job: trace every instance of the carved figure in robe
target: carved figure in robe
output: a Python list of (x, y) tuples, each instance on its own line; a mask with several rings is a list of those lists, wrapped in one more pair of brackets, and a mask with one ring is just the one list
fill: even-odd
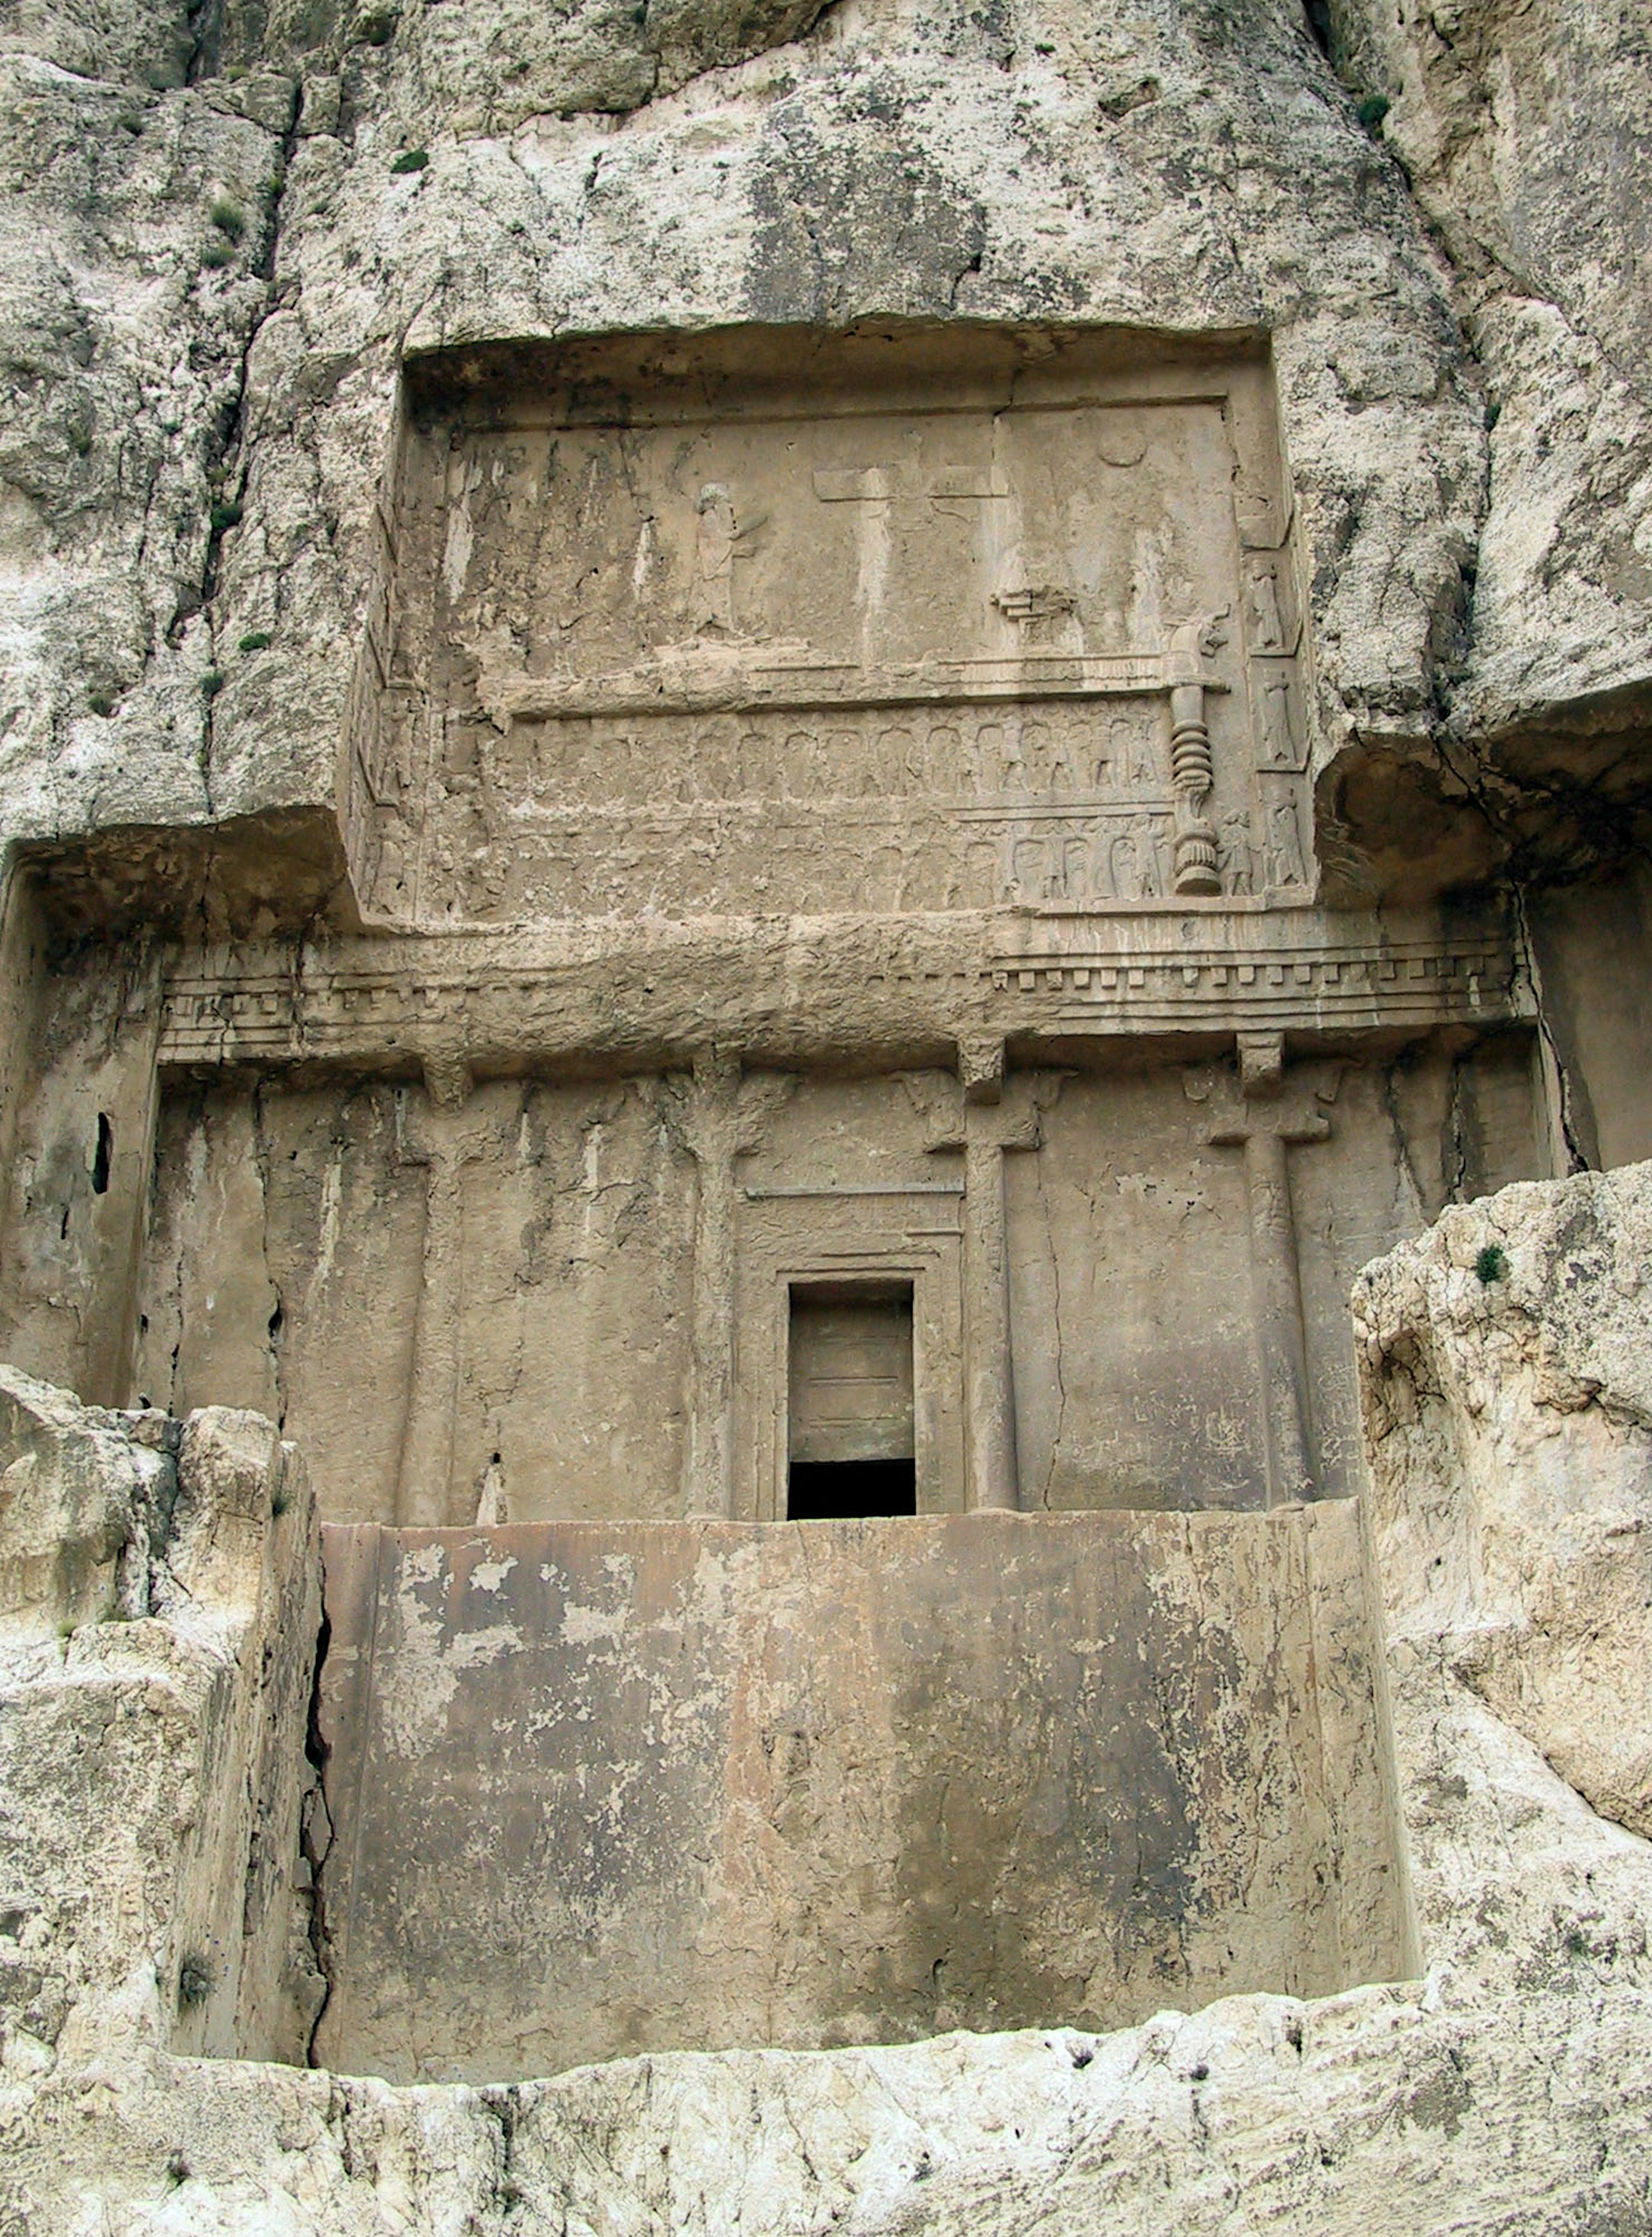
[(1028, 776), (1023, 753), (1022, 737), (1019, 727), (1009, 727), (1000, 732), (1001, 759), (1001, 789), (1005, 794), (1023, 795), (1028, 790)]
[(1043, 840), (1027, 840), (1017, 842), (1014, 847), (1012, 888), (1015, 898), (1029, 901), (1046, 898), (1046, 886), (1049, 873), (1047, 851)]
[(1247, 586), (1252, 628), (1252, 649), (1259, 651), (1281, 651), (1285, 649), (1283, 627), (1275, 571), (1271, 565), (1255, 567), (1250, 575)]
[(1171, 874), (1166, 832), (1153, 818), (1138, 818), (1136, 828), (1140, 832), (1141, 888), (1144, 898), (1160, 898), (1166, 888)]
[(1129, 777), (1133, 789), (1156, 790), (1161, 782), (1153, 738), (1147, 730), (1132, 724), (1129, 732)]
[(1023, 782), (1034, 793), (1043, 794), (1052, 788), (1053, 736), (1047, 724), (1034, 721), (1021, 723), (1021, 752), (1024, 773)]
[(944, 795), (972, 789), (967, 782), (964, 769), (964, 749), (960, 731), (949, 725), (936, 725), (930, 729), (928, 740), (928, 770), (929, 789)]
[(692, 622), (694, 634), (736, 638), (739, 634), (735, 616), (734, 573), (736, 560), (749, 557), (752, 540), (765, 523), (766, 515), (743, 519), (737, 515), (729, 486), (722, 483), (708, 483), (702, 487), (696, 502), (696, 602)]
[(1249, 896), (1253, 891), (1254, 866), (1249, 816), (1246, 812), (1235, 810), (1221, 819), (1219, 854), (1219, 865), (1224, 891), (1232, 896)]
[(789, 800), (802, 800), (811, 796), (816, 789), (816, 764), (818, 743), (814, 733), (798, 729), (790, 733), (785, 740), (783, 756), (782, 793)]
[(1298, 751), (1292, 718), (1290, 678), (1282, 676), (1269, 679), (1263, 687), (1262, 700), (1266, 741), (1267, 766), (1293, 770), (1298, 767)]
[(1270, 811), (1267, 843), (1267, 884), (1272, 888), (1299, 886), (1306, 882), (1297, 812), (1294, 802), (1287, 800), (1276, 802)]

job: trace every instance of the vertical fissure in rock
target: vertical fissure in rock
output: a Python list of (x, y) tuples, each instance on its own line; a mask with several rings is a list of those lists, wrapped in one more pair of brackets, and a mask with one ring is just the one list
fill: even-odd
[(327, 1894), (324, 1871), (332, 1845), (332, 1829), (326, 1800), (326, 1776), (329, 1752), (321, 1727), (322, 1676), (332, 1639), (332, 1626), (324, 1606), (317, 1634), (304, 1743), (310, 1778), (301, 1805), (300, 1834), (302, 1856), (309, 1875), (307, 1930), (315, 1967), (323, 1984), (323, 1993), (311, 2025), (306, 2052), (307, 2064), (317, 2066), (316, 2042), (333, 1994), (334, 1962), (326, 1916)]

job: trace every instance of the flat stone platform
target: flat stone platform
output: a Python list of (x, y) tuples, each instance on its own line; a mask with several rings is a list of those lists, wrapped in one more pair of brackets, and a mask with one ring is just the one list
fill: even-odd
[(543, 1523), (463, 1530), (334, 1528), (324, 1533), (330, 1640), (321, 1693), (332, 1841), (320, 1878), (333, 1987), (314, 2052), (330, 2068), (410, 2081), (512, 2079), (643, 2050), (758, 2044), (806, 2047), (1060, 2022), (1100, 2030), (1228, 1992), (1266, 1988), (1310, 1996), (1403, 1970), (1401, 1872), (1375, 1697), (1373, 1633), (1354, 1506), (1330, 1503), (1272, 1513), (975, 1515), (822, 1523)]

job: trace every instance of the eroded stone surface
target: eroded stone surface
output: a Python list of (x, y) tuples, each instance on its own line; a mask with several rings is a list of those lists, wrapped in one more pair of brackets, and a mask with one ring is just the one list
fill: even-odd
[(301, 1802), (311, 1782), (305, 1749), (320, 1586), (311, 1498), (302, 1462), (259, 1416), (208, 1409), (181, 1423), (160, 1415), (106, 1413), (7, 1369), (0, 1392), (0, 1580), (6, 1613), (0, 1651), (0, 1769), (6, 2073), (17, 2082), (54, 2064), (140, 2055), (143, 2046), (302, 2057), (321, 1988), (308, 1937), (308, 1877), (299, 1846)]
[(1645, 1165), (1579, 1177), (1556, 1189), (1520, 1189), (1446, 1213), (1436, 1229), (1363, 1279), (1355, 1297), (1356, 1332), (1365, 1350), (1366, 1437), (1372, 1457), (1373, 1523), (1384, 1569), (1411, 1580), (1408, 1594), (1391, 1593), (1391, 1636), (1436, 1635), (1457, 1676), (1526, 1736), (1600, 1815), (1652, 1837), (1652, 1741), (1641, 1718), (1622, 1713), (1646, 1669), (1652, 1592), (1652, 1393), (1645, 1286), (1652, 1248)]
[[(63, 136), (95, 149), (133, 97), (145, 132), (202, 134), (210, 153), (147, 243), (115, 230), (97, 283), (62, 256), (62, 316), (37, 319), (36, 393), (118, 426), (133, 407), (112, 384), (118, 294), (134, 340), (162, 331), (146, 258), (170, 275), (226, 381), (221, 396), (176, 380), (140, 425), (174, 423), (193, 481), (180, 497), (199, 619), (188, 691), (149, 710), (170, 658), (129, 630), (107, 685), (87, 676), (73, 637), (37, 624), (28, 642), (40, 723), (19, 776), (73, 739), (82, 783), (32, 809), (23, 828), (59, 831), (114, 820), (123, 796), (146, 795), (159, 819), (222, 813), (329, 796), (347, 676), (373, 557), (375, 494), (389, 444), (398, 348), (598, 328), (938, 316), (1272, 333), (1320, 646), (1319, 750), (1336, 750), (1354, 724), (1412, 737), (1427, 729), (1434, 669), (1450, 646), (1480, 502), (1483, 442), (1471, 369), (1394, 167), (1359, 129), (1292, 8), (1132, 10), (1100, 28), (1058, 14), (1024, 28), (922, 8), (836, 10), (808, 36), (806, 9), (729, 21), (697, 8), (676, 24), (505, 18), (446, 8), (226, 15), (221, 34), (188, 58), (195, 82), (161, 95), (134, 82), (157, 68), (126, 12), (23, 11), (11, 38)], [(27, 599), (54, 614), (53, 580), (91, 588), (89, 563), (24, 510), (17, 562)], [(217, 198), (238, 195), (247, 226), (228, 267), (196, 276)], [(137, 534), (142, 511), (117, 484), (94, 484), (99, 533)], [(38, 218), (56, 228), (89, 199), (82, 185), (36, 190)], [(89, 687), (120, 700), (119, 736), (78, 709)], [(194, 803), (164, 773), (180, 752), (194, 771)], [(124, 213), (129, 188), (114, 179), (89, 197)], [(206, 669), (224, 679), (209, 716), (195, 688)], [(727, 63), (667, 96), (658, 90), (706, 63)], [(213, 531), (212, 502), (239, 518)]]
[[(135, 1392), (175, 1412), (227, 1401), (278, 1413), (307, 1454), (327, 1520), (465, 1524), (492, 1476), (510, 1521), (725, 1514), (756, 1521), (786, 1514), (789, 1310), (794, 1282), (900, 1279), (912, 1290), (921, 1399), (912, 1442), (919, 1512), (958, 1512), (975, 1497), (964, 1308), (990, 1167), (970, 1184), (967, 1112), (955, 1075), (935, 1068), (849, 1082), (763, 1070), (711, 1088), (679, 1072), (613, 1082), (489, 1081), (450, 1116), (420, 1089), (380, 1081), (293, 1088), (241, 1078), (163, 1088), (154, 1118), (154, 1193), (143, 1163), (154, 1016), (122, 1025), (72, 1096), (51, 1076), (23, 1112), (1, 1313), (6, 1344), (64, 1381), (92, 1382), (121, 1339), (122, 1310), (136, 1323)], [(1257, 1126), (1284, 1125), (1298, 1271), (1296, 1302), (1253, 1289), (1246, 1120), (1232, 1067), (1154, 1066), (1129, 1076), (1015, 1074), (1001, 1171), (1017, 1500), (1027, 1509), (1261, 1506), (1271, 1484), (1255, 1349), (1259, 1326), (1296, 1326), (1311, 1389), (1308, 1451), (1315, 1484), (1340, 1494), (1358, 1483), (1357, 1401), (1343, 1299), (1358, 1265), (1437, 1211), (1452, 1192), (1541, 1172), (1546, 1162), (1530, 1046), (1520, 1035), (1489, 1035), (1455, 1056), (1420, 1049), (1394, 1061), (1297, 1065)], [(123, 1296), (109, 1263), (133, 1208), (148, 1220), (141, 1279)], [(111, 1125), (110, 1186), (92, 1190), (100, 1112)], [(499, 1015), (525, 1031), (525, 1008), (506, 992)], [(717, 1473), (696, 1439), (724, 1437)], [(1161, 967), (1180, 989), (1186, 949)]]
[[(1061, 2013), (1074, 2026), (1105, 2027), (1242, 1984), (1313, 1993), (1403, 1970), (1404, 1929), (1355, 1509), (1338, 1501), (1269, 1516), (1001, 1516), (764, 1525), (519, 1525), (465, 1532), (327, 1531), (329, 1640), (320, 1712), (334, 1843), (321, 1877), (331, 1992), (315, 2049), (323, 2064), (403, 2080), (506, 2080), (644, 2049), (882, 2042)], [(486, 1966), (454, 1965), (455, 1890)]]
[[(1647, 1149), (1642, 879), (1542, 891), (1540, 881), (1622, 862), (1643, 793), (1645, 28), (1635, 9), (1549, 0), (1127, 0), (1104, 17), (946, 0), (575, 12), (445, 0), (3, 0), (7, 216), (0, 233), (0, 839), (43, 846), (4, 895), (4, 1348), (116, 1404), (228, 1398), (290, 1412), (334, 1513), (779, 1512), (788, 1457), (777, 1298), (829, 1264), (912, 1288), (915, 1469), (927, 1508), (1258, 1503), (1350, 1482), (1358, 1468), (1341, 1296), (1352, 1267), (1456, 1195)], [(1393, 1712), (1426, 1956), (1418, 1993), (1246, 2000), (1088, 2045), (1054, 2037), (661, 2059), (479, 2095), (178, 2061), (164, 2047), (185, 1919), (234, 1946), (243, 1851), (296, 1803), (291, 1732), (311, 1618), (271, 1617), (270, 1431), (141, 1443), (20, 1400), (33, 1426), (0, 1523), (18, 1631), (19, 1790), (39, 1871), (71, 1891), (89, 1856), (123, 1892), (88, 1930), (83, 2059), (75, 1925), (20, 1912), (5, 2181), (36, 2226), (616, 2231), (1192, 2227), (1271, 2215), (1325, 2228), (1635, 2227), (1646, 2219), (1643, 1406), (1634, 1368), (1565, 1316), (1631, 1273), (1640, 1181), (1501, 1199), (1361, 1293)], [(521, 538), (493, 610), (393, 628), (419, 385), (515, 365), (501, 426), (555, 346), (596, 333), (667, 333), (691, 386), (711, 331), (1100, 328), (1137, 364), (1177, 349), (1261, 364), (1278, 396), (1273, 634), (1259, 581), (1174, 695), (1298, 662), (1301, 733), (1245, 781), (1313, 790), (1300, 874), (1273, 835), (1239, 829), (1243, 733), (1219, 738), (1221, 892), (1173, 889), (1197, 786), (1071, 815), (1069, 746), (857, 719), (828, 756), (896, 798), (939, 795), (1040, 827), (1020, 858), (906, 841), (863, 864), (816, 805), (823, 750), (806, 724), (746, 762), (693, 690), (744, 627), (733, 587), (765, 507), (643, 475), (670, 558), (659, 627), (623, 615), (615, 669), (636, 683), (664, 634), (678, 743), (665, 802), (625, 708), (578, 716), (510, 693), (555, 685), (611, 505), (497, 533), (487, 489), (533, 504), (533, 470), (477, 428), (442, 505), (439, 584)], [(1073, 539), (994, 578), (995, 630), (1061, 630)], [(263, 1925), (245, 2009), (301, 2036)], [(149, 1554), (175, 1522), (209, 1639)], [(255, 2040), (210, 1990), (192, 2009), (215, 2049)], [(565, 787), (605, 845), (555, 860)], [(254, 1635), (269, 1643), (274, 1723), (254, 1740)], [(121, 1745), (134, 1687), (184, 1702)], [(1151, 567), (1108, 585), (1133, 645)], [(1509, 862), (1527, 888), (1506, 910), (1464, 892)], [(801, 399), (817, 432), (842, 402), (831, 379)]]
[(1077, 332), (891, 327), (830, 342), (753, 327), (672, 349), (656, 341), (511, 353), (467, 381), (417, 380), (395, 474), (392, 541), (353, 740), (347, 835), (363, 900), (375, 914), (422, 923), (763, 913), (882, 914), (1055, 903), (1079, 909), (1194, 899), (1301, 901), (1311, 879), (1299, 586), (1269, 364), (1256, 350), (1154, 346)]
[(1398, 6), (1330, 0), (1338, 55), (1351, 83), (1390, 102), (1378, 128), (1404, 166), (1415, 197), (1449, 254), (1467, 331), (1483, 371), (1490, 422), (1489, 506), (1480, 535), (1468, 659), (1454, 686), (1458, 728), (1469, 738), (1550, 715), (1566, 701), (1647, 683), (1652, 572), (1652, 395), (1642, 348), (1646, 293), (1649, 94), (1647, 21), (1636, 6), (1555, 0), (1510, 10), (1493, 0), (1404, 0)]
[[(1340, 2232), (1412, 2230), (1421, 2219), (1490, 2237), (1515, 2224), (1547, 2236), (1643, 2221), (1652, 2170), (1646, 2141), (1652, 1972), (1644, 1926), (1652, 1880), (1647, 1842), (1601, 1814), (1544, 1759), (1546, 1700), (1517, 1687), (1493, 1705), (1462, 1644), (1483, 1616), (1506, 1629), (1504, 1586), (1455, 1557), (1469, 1529), (1508, 1534), (1535, 1495), (1534, 1453), (1598, 1447), (1589, 1408), (1567, 1403), (1589, 1382), (1615, 1395), (1619, 1462), (1640, 1439), (1638, 1291), (1624, 1296), (1607, 1237), (1638, 1234), (1652, 1178), (1647, 1171), (1503, 1192), (1365, 1277), (1361, 1308), (1393, 1726), (1426, 1976), (1411, 1987), (1367, 1987), (1317, 2003), (1245, 1996), (1100, 2038), (1069, 2029), (817, 2053), (736, 2052), (623, 2061), (506, 2089), (414, 2089), (230, 2062), (175, 2062), (152, 2047), (76, 2063), (25, 2051), (10, 2066), (8, 2200), (43, 2230), (74, 2229), (90, 2209), (111, 2229), (558, 2232), (902, 2230), (1140, 2229), (1144, 2212), (1213, 2234), (1244, 2216)], [(1600, 1781), (1600, 1735), (1645, 1721), (1635, 1608), (1629, 1597), (1606, 1603), (1594, 1747), (1569, 1766), (1581, 1785)], [(1496, 1422), (1515, 1468), (1482, 1467), (1474, 1376), (1490, 1342), (1518, 1343), (1524, 1361)], [(1547, 1615), (1565, 1623), (1595, 1607), (1599, 1563), (1548, 1533)], [(1425, 1436), (1394, 1396), (1416, 1376), (1424, 1342), (1434, 1363)], [(1508, 1258), (1507, 1300), (1488, 1302), (1471, 1260), (1494, 1243)], [(1455, 1580), (1448, 1606), (1430, 1581), (1437, 1554)], [(1574, 1282), (1537, 1280), (1564, 1263)]]

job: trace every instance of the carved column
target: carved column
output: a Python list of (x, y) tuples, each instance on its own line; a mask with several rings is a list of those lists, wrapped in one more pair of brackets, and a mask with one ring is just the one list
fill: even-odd
[(1020, 1506), (1004, 1161), (1007, 1152), (1040, 1148), (1042, 1109), (1060, 1081), (1017, 1079), (1006, 1092), (1002, 1041), (970, 1036), (959, 1042), (959, 1073), (963, 1093), (961, 1111), (933, 1119), (928, 1145), (931, 1151), (962, 1151), (965, 1170), (963, 1259), (964, 1371), (968, 1429), (968, 1501), (970, 1510), (1016, 1511)]
[(1290, 1186), (1288, 1148), (1325, 1139), (1331, 1132), (1330, 1118), (1319, 1105), (1329, 1097), (1284, 1093), (1282, 1037), (1265, 1033), (1239, 1035), (1239, 1096), (1218, 1115), (1206, 1138), (1213, 1145), (1243, 1149), (1248, 1216), (1254, 1339), (1265, 1432), (1267, 1497), (1270, 1507), (1317, 1497), (1298, 1254)]
[(706, 1056), (696, 1063), (684, 1135), (697, 1165), (697, 1191), (691, 1339), (692, 1386), (690, 1396), (684, 1505), (688, 1515), (730, 1516), (733, 1502), (730, 1427), (734, 1365), (734, 1159), (737, 1153), (738, 1062)]
[(1004, 1201), (1003, 1143), (989, 1125), (988, 1114), (971, 1107), (966, 1116), (965, 1163), (964, 1320), (969, 1466), (970, 1508), (1014, 1511), (1019, 1506), (1007, 1224)]
[(680, 1138), (696, 1162), (697, 1193), (691, 1345), (692, 1385), (690, 1396), (684, 1507), (690, 1516), (730, 1517), (734, 1508), (733, 1428), (737, 1253), (735, 1159), (760, 1146), (769, 1116), (796, 1085), (790, 1079), (743, 1080), (738, 1060), (712, 1050), (697, 1058), (691, 1086), (681, 1106)]
[(1172, 777), (1174, 798), (1173, 888), (1180, 895), (1214, 895), (1220, 892), (1218, 835), (1209, 809), (1214, 779), (1210, 736), (1204, 709), (1207, 681), (1204, 662), (1226, 639), (1218, 619), (1185, 624), (1172, 631), (1166, 662), (1166, 676), (1170, 687), (1172, 725)]
[(464, 1167), (483, 1152), (483, 1129), (466, 1110), (472, 1081), (461, 1064), (426, 1064), (426, 1098), (423, 1108), (408, 1098), (399, 1106), (397, 1155), (402, 1163), (425, 1166), (428, 1173), (420, 1286), (417, 1305), (408, 1393), (398, 1468), (395, 1516), (402, 1527), (442, 1526), (450, 1522), (455, 1425), (459, 1400), (464, 1290)]

